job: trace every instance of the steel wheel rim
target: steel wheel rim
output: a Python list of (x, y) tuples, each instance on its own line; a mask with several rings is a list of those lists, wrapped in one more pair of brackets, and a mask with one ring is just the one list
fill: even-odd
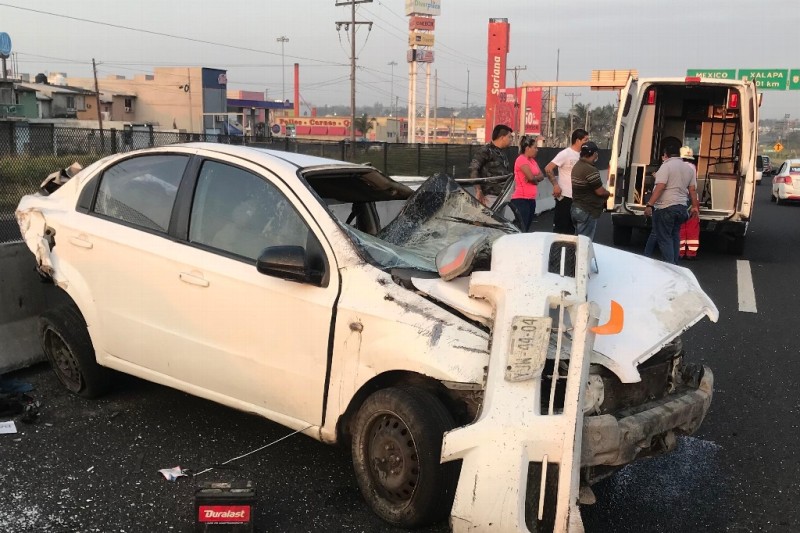
[(396, 505), (408, 504), (417, 488), (419, 477), (419, 460), (416, 445), (411, 432), (399, 416), (390, 412), (381, 412), (374, 417), (368, 429), (367, 451), (369, 455), (369, 472), (374, 481), (378, 492), (383, 498)]
[(66, 387), (73, 392), (79, 392), (83, 385), (82, 375), (77, 361), (74, 355), (66, 343), (60, 335), (51, 329), (48, 329), (45, 334), (45, 348), (56, 373)]

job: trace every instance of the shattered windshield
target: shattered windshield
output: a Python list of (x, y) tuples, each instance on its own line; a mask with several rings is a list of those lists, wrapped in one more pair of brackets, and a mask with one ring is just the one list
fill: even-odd
[(466, 236), (476, 234), (486, 235), (489, 245), (503, 235), (519, 232), (513, 224), (492, 213), (447, 175), (436, 174), (424, 182), (406, 202), (394, 219), (381, 229), (374, 236), (345, 225), (346, 230), (359, 247), (374, 263), (383, 268), (410, 268), (435, 272), (435, 256), (444, 248)]

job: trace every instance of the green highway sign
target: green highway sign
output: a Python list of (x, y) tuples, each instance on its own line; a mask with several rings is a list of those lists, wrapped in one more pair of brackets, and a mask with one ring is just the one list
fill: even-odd
[(739, 69), (738, 74), (738, 79), (745, 79), (755, 81), (758, 89), (763, 90), (786, 90), (788, 85), (788, 69)]
[(687, 77), (695, 77), (715, 79), (732, 80), (736, 79), (736, 69), (687, 69)]
[(790, 71), (789, 78), (789, 83), (788, 90), (800, 90), (800, 69), (794, 69)]
[(758, 90), (800, 90), (800, 69), (696, 69), (687, 69), (686, 77), (697, 77), (709, 79), (726, 80), (750, 80), (755, 82)]

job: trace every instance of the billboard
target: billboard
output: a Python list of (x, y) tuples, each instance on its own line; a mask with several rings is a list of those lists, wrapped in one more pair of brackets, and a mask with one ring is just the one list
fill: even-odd
[(435, 41), (434, 35), (430, 33), (422, 33), (414, 31), (409, 33), (409, 46), (433, 46)]
[(432, 63), (434, 60), (434, 51), (430, 50), (418, 49), (409, 49), (407, 52), (407, 62), (411, 62), (415, 61), (423, 63)]
[(496, 120), (495, 109), (499, 101), (500, 90), (506, 87), (506, 63), (509, 46), (510, 25), (507, 19), (490, 19), (488, 30), (488, 58), (485, 114), (486, 122), (486, 142), (491, 141), (491, 132), (495, 125), (501, 123)]
[(409, 30), (412, 31), (416, 30), (431, 31), (435, 31), (435, 19), (431, 17), (415, 16), (411, 16), (409, 20)]
[[(523, 110), (522, 95), (523, 88), (504, 88), (499, 91), (497, 104), (495, 108), (492, 129), (495, 125), (502, 124), (509, 125), (514, 131), (527, 135), (541, 135), (542, 87), (527, 87)], [(487, 132), (490, 136), (491, 131), (487, 122)], [(524, 126), (520, 126), (524, 119)]]
[(436, 16), (441, 14), (441, 0), (406, 0), (405, 5), (405, 12), (407, 16), (416, 14)]

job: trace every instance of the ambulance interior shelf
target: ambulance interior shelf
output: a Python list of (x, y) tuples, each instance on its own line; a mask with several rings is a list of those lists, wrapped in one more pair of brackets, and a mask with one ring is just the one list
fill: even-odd
[[(726, 211), (734, 210), (740, 187), (739, 164), (740, 121), (737, 110), (729, 110), (724, 106), (706, 106), (706, 116), (701, 118), (696, 115), (689, 121), (680, 117), (665, 117), (662, 131), (674, 135), (680, 128), (685, 143), (693, 147), (696, 155), (695, 162), (698, 173), (698, 196), (701, 207), (708, 209)], [(636, 144), (639, 149), (639, 162), (631, 165), (631, 181), (635, 184), (631, 203), (643, 205), (650, 199), (655, 181), (654, 174), (660, 165), (660, 157), (654, 147), (660, 145), (660, 135), (648, 128), (643, 128), (645, 135), (639, 138)], [(651, 159), (650, 164), (643, 164), (642, 159)]]

